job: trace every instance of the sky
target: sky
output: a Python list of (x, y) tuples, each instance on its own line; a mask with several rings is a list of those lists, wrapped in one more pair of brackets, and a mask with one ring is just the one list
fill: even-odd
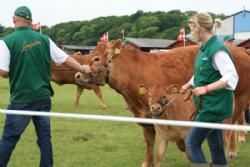
[(139, 10), (143, 10), (144, 12), (155, 11), (168, 11), (178, 9), (182, 11), (182, 12), (190, 10), (201, 12), (211, 12), (217, 14), (222, 14), (231, 15), (240, 11), (243, 10), (243, 6), (246, 10), (250, 11), (250, 0), (87, 0), (43, 0), (1, 0), (0, 5), (0, 22), (3, 26), (8, 27), (13, 26), (12, 21), (12, 17), (14, 12), (16, 8), (23, 5), (27, 6), (31, 9), (33, 16), (33, 22), (35, 23), (39, 21), (43, 25), (52, 26), (61, 22), (76, 21), (91, 20), (91, 19), (103, 16), (114, 16), (130, 15), (134, 13)]

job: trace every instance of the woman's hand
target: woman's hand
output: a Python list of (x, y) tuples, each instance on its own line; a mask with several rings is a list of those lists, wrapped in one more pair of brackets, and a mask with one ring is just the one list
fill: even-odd
[(180, 92), (181, 93), (183, 94), (191, 87), (193, 86), (189, 83), (187, 83), (181, 87)]
[(197, 87), (192, 90), (192, 93), (197, 96), (198, 96), (208, 93), (208, 89), (207, 91), (206, 86), (201, 86), (203, 87)]

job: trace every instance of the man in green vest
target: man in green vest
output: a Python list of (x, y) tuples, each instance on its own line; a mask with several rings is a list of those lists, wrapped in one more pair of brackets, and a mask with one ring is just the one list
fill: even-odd
[[(57, 64), (64, 64), (69, 67), (78, 71), (87, 73), (91, 72), (89, 66), (85, 65), (81, 66), (78, 62), (66, 54), (59, 48), (55, 44), (50, 38), (32, 30), (31, 28), (32, 22), (32, 14), (29, 8), (25, 6), (21, 6), (14, 11), (13, 22), (15, 26), (15, 31), (11, 34), (4, 37), (0, 42), (0, 74), (2, 77), (9, 78), (10, 88), (10, 103), (7, 110), (45, 111), (49, 112), (51, 109), (51, 101), (50, 97), (53, 96), (53, 91), (50, 82), (50, 76), (51, 74), (50, 69), (52, 60)], [(0, 144), (0, 167), (6, 167), (13, 151), (21, 135), (31, 120), (33, 121), (37, 136), (37, 143), (40, 149), (41, 156), (40, 163), (40, 167), (49, 167), (53, 166), (53, 161), (51, 137), (50, 117), (34, 116), (12, 115), (7, 114)]]
[[(195, 118), (195, 121), (202, 122), (221, 123), (226, 119), (231, 118), (233, 114), (234, 98), (233, 90), (237, 87), (238, 77), (232, 58), (232, 55), (222, 42), (219, 41), (216, 36), (213, 35), (213, 30), (219, 27), (222, 23), (218, 20), (213, 20), (209, 14), (205, 13), (198, 13), (189, 20), (189, 25), (192, 35), (196, 38), (198, 42), (203, 42), (195, 61), (194, 75), (188, 83), (182, 86), (181, 92), (185, 92), (188, 88), (193, 87), (194, 100), (198, 111)], [(192, 163), (192, 166), (199, 167), (209, 167), (210, 165), (206, 160), (202, 150), (201, 146), (205, 139), (207, 139), (211, 155), (213, 167), (227, 167), (227, 162), (224, 150), (223, 137), (222, 130), (205, 128), (192, 127), (186, 139), (186, 151)]]

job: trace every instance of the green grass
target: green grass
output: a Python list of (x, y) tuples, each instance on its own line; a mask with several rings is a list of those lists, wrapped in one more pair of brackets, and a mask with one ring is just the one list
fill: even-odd
[[(138, 125), (131, 123), (108, 122), (102, 121), (87, 120), (63, 118), (51, 118), (52, 130), (52, 138), (54, 157), (54, 166), (57, 167), (140, 167), (145, 155), (145, 145), (142, 130)], [(74, 108), (75, 86), (71, 85), (58, 86), (53, 84), (55, 95), (53, 98), (53, 112), (58, 112), (86, 114), (114, 115), (117, 116), (132, 116), (131, 112), (126, 109), (126, 105), (120, 95), (108, 87), (109, 86), (102, 87), (103, 96), (108, 105), (108, 109), (101, 109), (98, 102), (97, 98), (92, 91), (86, 90), (81, 97), (80, 108)], [(31, 123), (25, 131), (15, 149), (9, 163), (9, 167), (32, 167), (39, 166), (39, 150), (36, 144), (36, 137), (33, 124)], [(184, 167), (189, 165), (184, 155), (178, 150), (174, 144), (170, 144), (163, 162), (162, 166), (169, 167)], [(229, 162), (231, 167), (244, 167), (249, 166), (250, 160), (249, 147), (250, 143), (248, 140), (247, 143), (240, 145), (240, 155), (238, 159)], [(8, 103), (9, 93), (8, 81), (0, 78), (0, 107), (5, 109)], [(0, 114), (0, 133), (2, 132), (2, 128), (4, 121), (5, 115)], [(206, 144), (205, 149), (208, 155)]]

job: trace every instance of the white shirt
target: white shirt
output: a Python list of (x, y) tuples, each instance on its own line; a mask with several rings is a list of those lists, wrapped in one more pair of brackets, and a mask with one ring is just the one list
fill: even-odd
[[(65, 62), (68, 57), (68, 55), (62, 50), (58, 47), (57, 46), (51, 39), (49, 39), (50, 45), (50, 54), (52, 59), (55, 63), (59, 65)], [(10, 52), (7, 46), (3, 40), (0, 40), (0, 69), (5, 71), (8, 72), (9, 72), (10, 56)]]
[[(235, 90), (236, 87), (238, 82), (238, 75), (237, 73), (234, 65), (228, 54), (224, 51), (218, 51), (213, 57), (212, 62), (215, 69), (219, 71), (222, 77), (223, 78), (219, 79), (227, 83), (227, 85), (226, 89), (233, 90)], [(189, 82), (193, 87), (194, 85), (194, 77), (193, 75)]]

